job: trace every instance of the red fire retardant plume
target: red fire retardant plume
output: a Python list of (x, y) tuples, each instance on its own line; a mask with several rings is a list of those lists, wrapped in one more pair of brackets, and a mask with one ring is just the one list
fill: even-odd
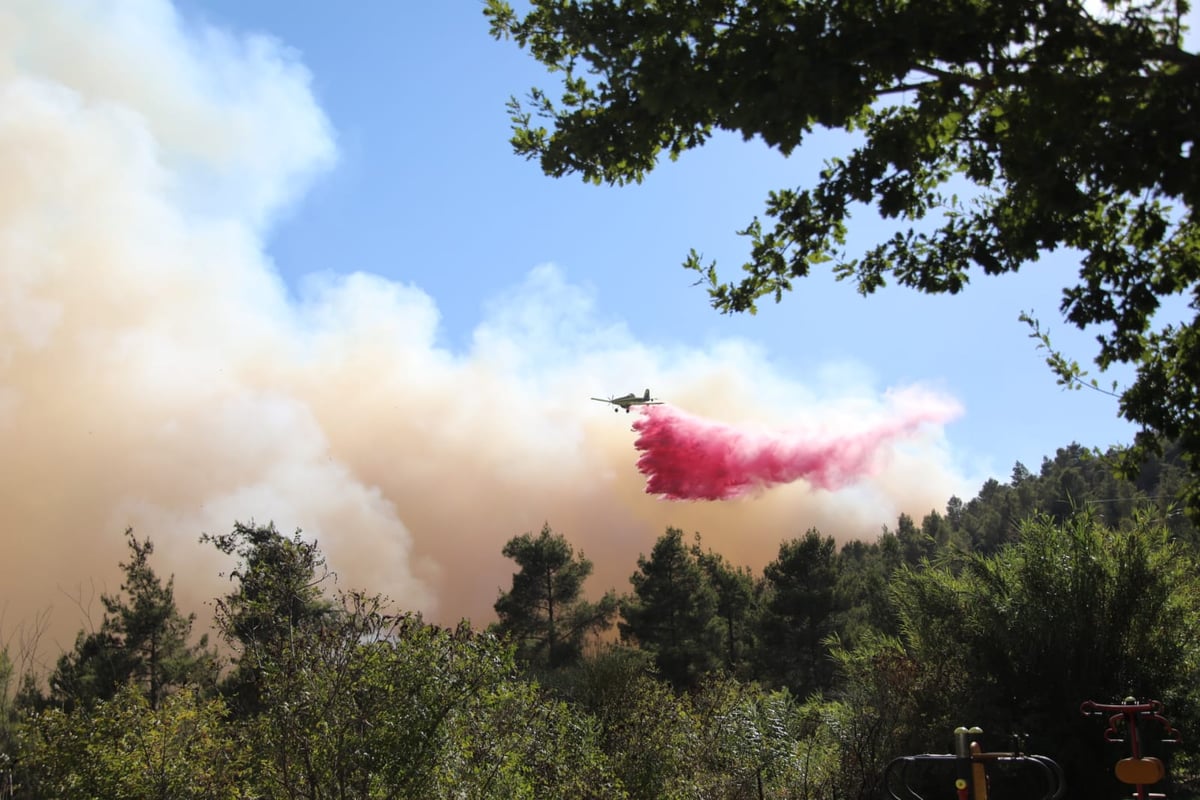
[(632, 426), (639, 435), (634, 444), (641, 453), (636, 467), (648, 478), (645, 492), (679, 500), (725, 500), (744, 496), (764, 488), (803, 479), (822, 489), (836, 489), (870, 474), (881, 446), (914, 432), (924, 422), (943, 422), (958, 411), (940, 402), (928, 408), (903, 411), (898, 416), (852, 434), (819, 436), (814, 434), (753, 432), (706, 420), (666, 406), (644, 407)]

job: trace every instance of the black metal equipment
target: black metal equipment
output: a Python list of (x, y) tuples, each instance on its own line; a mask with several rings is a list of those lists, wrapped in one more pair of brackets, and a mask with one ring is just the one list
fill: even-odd
[[(1022, 752), (1022, 737), (1014, 737), (1014, 750), (1001, 752), (984, 752), (976, 739), (983, 733), (979, 728), (959, 727), (954, 732), (956, 751), (952, 754), (924, 754), (899, 757), (890, 762), (884, 771), (884, 785), (891, 800), (939, 800), (943, 798), (959, 800), (988, 800), (993, 783), (999, 782), (1020, 785), (1023, 789), (1021, 797), (1042, 800), (1059, 800), (1066, 790), (1062, 768), (1049, 757)], [(953, 780), (953, 793), (948, 791), (949, 778)], [(1030, 786), (1036, 792), (1041, 794), (1030, 794)]]

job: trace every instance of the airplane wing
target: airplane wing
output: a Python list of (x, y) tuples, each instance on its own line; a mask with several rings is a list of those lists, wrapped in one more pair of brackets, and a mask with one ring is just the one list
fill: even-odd
[(605, 398), (592, 397), (591, 399), (597, 401), (608, 403), (614, 402), (611, 399)]

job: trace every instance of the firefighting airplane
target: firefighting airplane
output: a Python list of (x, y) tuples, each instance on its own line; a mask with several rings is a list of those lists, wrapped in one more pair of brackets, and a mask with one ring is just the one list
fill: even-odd
[(639, 397), (633, 393), (631, 393), (618, 397), (612, 397), (606, 398), (592, 397), (591, 399), (601, 402), (609, 403), (615, 406), (614, 413), (618, 412), (623, 408), (628, 414), (632, 406), (651, 405), (655, 405), (662, 404), (662, 401), (650, 397), (650, 389), (646, 389), (644, 395)]

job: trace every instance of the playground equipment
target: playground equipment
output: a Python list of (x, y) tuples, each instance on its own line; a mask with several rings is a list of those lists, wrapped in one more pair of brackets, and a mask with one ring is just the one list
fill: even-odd
[[(1163, 734), (1160, 741), (1167, 744), (1177, 744), (1181, 741), (1179, 733), (1162, 714), (1163, 704), (1155, 700), (1140, 702), (1128, 696), (1122, 704), (1101, 704), (1090, 700), (1083, 703), (1080, 710), (1086, 716), (1108, 716), (1108, 725), (1103, 735), (1108, 742), (1129, 744), (1129, 755), (1119, 760), (1114, 769), (1118, 781), (1134, 787), (1137, 800), (1155, 800), (1166, 797), (1163, 793), (1148, 792), (1147, 787), (1158, 783), (1166, 777), (1164, 762), (1155, 757), (1145, 755), (1142, 740), (1146, 729), (1152, 724), (1162, 728)], [(1123, 724), (1126, 732), (1123, 737), (1118, 727)]]
[(1020, 777), (1037, 785), (1041, 789), (1040, 800), (1058, 800), (1065, 793), (1065, 784), (1061, 767), (1049, 757), (1022, 752), (1023, 737), (1013, 737), (1013, 751), (984, 752), (977, 739), (983, 734), (980, 728), (959, 727), (954, 730), (955, 750), (954, 754), (924, 754), (899, 757), (890, 762), (884, 771), (884, 785), (891, 800), (925, 800), (917, 785), (920, 780), (923, 786), (930, 781), (953, 776), (956, 800), (988, 800), (991, 778), (995, 772), (1024, 773)]

